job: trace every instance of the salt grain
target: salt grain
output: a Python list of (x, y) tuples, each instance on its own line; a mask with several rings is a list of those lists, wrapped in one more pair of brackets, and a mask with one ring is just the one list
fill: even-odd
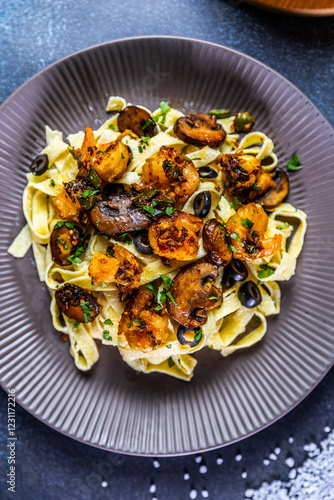
[(155, 484), (151, 484), (150, 489), (149, 487), (149, 492), (153, 494), (154, 493), (156, 492), (156, 486)]
[(241, 454), (237, 454), (235, 457), (235, 460), (239, 462), (240, 461), (242, 460), (242, 455)]
[[(321, 442), (319, 447), (314, 443), (310, 443), (304, 446), (304, 450), (312, 454), (317, 454), (312, 458), (307, 458), (303, 465), (297, 469), (291, 468), (288, 475), (289, 480), (285, 482), (277, 480), (269, 484), (264, 481), (258, 490), (246, 490), (245, 497), (255, 500), (287, 500), (291, 499), (316, 500), (334, 500), (334, 471), (333, 466), (334, 444), (334, 433), (333, 431)], [(289, 457), (284, 461), (289, 467), (293, 467), (294, 463), (293, 458)]]
[(286, 465), (290, 468), (292, 468), (294, 466), (295, 462), (293, 458), (292, 457), (288, 457), (285, 461)]
[(107, 481), (103, 481), (101, 484), (102, 487), (104, 488), (108, 486), (108, 485)]
[(201, 491), (201, 494), (203, 498), (207, 498), (209, 497), (209, 493), (208, 491), (204, 489), (204, 490)]
[(207, 473), (207, 466), (205, 465), (201, 465), (199, 469), (199, 471), (202, 475), (203, 474)]
[(193, 500), (195, 500), (197, 497), (197, 491), (194, 489), (192, 489), (189, 494), (190, 498)]
[(223, 463), (223, 458), (219, 457), (218, 457), (216, 461), (217, 464), (220, 465)]
[(156, 468), (159, 468), (160, 466), (160, 462), (159, 461), (155, 459), (153, 462), (153, 466)]

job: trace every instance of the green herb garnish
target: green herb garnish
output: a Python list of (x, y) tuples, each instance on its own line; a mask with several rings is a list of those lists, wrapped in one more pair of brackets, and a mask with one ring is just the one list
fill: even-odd
[(270, 276), (275, 273), (275, 268), (272, 267), (267, 264), (261, 264), (260, 266), (261, 270), (257, 272), (257, 274), (258, 278), (262, 279)]
[(250, 229), (252, 228), (254, 224), (250, 219), (246, 218), (241, 220), (241, 223), (245, 228)]
[(296, 156), (298, 155), (293, 155), (287, 164), (287, 169), (290, 171), (296, 171), (302, 169), (303, 167), (302, 165), (298, 165), (298, 164), (300, 161), (300, 157)]

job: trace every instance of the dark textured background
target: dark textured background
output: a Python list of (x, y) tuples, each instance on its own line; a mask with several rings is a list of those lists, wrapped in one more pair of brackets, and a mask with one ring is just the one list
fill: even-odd
[[(121, 3), (110, 0), (96, 2), (65, 0), (11, 0), (10, 4), (0, 0), (1, 20), (0, 40), (1, 62), (0, 102), (4, 101), (16, 88), (45, 66), (75, 51), (97, 43), (122, 37), (151, 34), (179, 35), (206, 39), (240, 50), (267, 64), (285, 76), (302, 90), (334, 126), (334, 69), (333, 65), (334, 43), (334, 18), (310, 19), (288, 17), (262, 12), (236, 0), (210, 0), (129, 1)], [(334, 427), (334, 369), (299, 406), (278, 422), (252, 437), (219, 450), (196, 456), (159, 459), (159, 465), (151, 458), (129, 457), (98, 450), (76, 442), (50, 429), (17, 406), (17, 498), (26, 500), (35, 499), (149, 499), (156, 497), (160, 500), (189, 498), (191, 488), (197, 489), (197, 498), (203, 498), (201, 491), (207, 490), (211, 499), (234, 500), (243, 499), (246, 488), (258, 488), (263, 481), (287, 480), (289, 469), (284, 460), (291, 455), (298, 467), (308, 457), (303, 445), (312, 442), (319, 443), (326, 435), (324, 427)], [(2, 389), (0, 393), (1, 441), (1, 459), (0, 498), (7, 498), (5, 476), (8, 471), (6, 445), (7, 396)], [(262, 463), (277, 447), (281, 448), (278, 458), (266, 466)], [(149, 492), (152, 483), (156, 484), (156, 494)], [(223, 464), (217, 465), (217, 457), (223, 457)], [(184, 472), (189, 472), (190, 479), (184, 480)], [(294, 443), (287, 442), (290, 436), (294, 437)], [(109, 484), (105, 487), (100, 486), (103, 481)], [(241, 460), (234, 459), (241, 454)]]

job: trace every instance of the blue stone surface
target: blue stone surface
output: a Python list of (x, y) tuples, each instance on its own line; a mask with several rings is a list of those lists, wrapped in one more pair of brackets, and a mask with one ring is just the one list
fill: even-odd
[[(334, 126), (334, 18), (298, 18), (269, 13), (253, 8), (238, 0), (170, 0), (117, 2), (113, 0), (88, 1), (60, 0), (0, 0), (0, 43), (1, 61), (0, 103), (31, 76), (51, 63), (69, 54), (91, 45), (123, 37), (152, 34), (186, 36), (217, 42), (241, 51), (265, 63), (286, 77), (304, 92)], [(325, 427), (334, 428), (334, 373), (333, 368), (308, 397), (295, 409), (265, 430), (236, 444), (201, 455), (159, 459), (132, 457), (106, 452), (74, 441), (49, 428), (21, 408), (16, 406), (16, 499), (32, 500), (47, 499), (90, 499), (179, 500), (187, 499), (192, 489), (197, 490), (197, 498), (205, 498), (207, 490), (211, 499), (243, 500), (246, 488), (258, 488), (264, 481), (271, 482), (276, 479), (287, 481), (290, 468), (285, 463), (286, 457), (293, 457), (297, 467), (308, 457), (303, 445), (311, 442), (318, 443), (326, 436)], [(13, 494), (7, 491), (7, 394), (0, 390), (1, 440), (0, 454), (1, 458), (0, 499), (12, 498)], [(278, 447), (282, 450), (266, 467), (262, 462)], [(217, 462), (217, 458), (224, 458), (221, 466)], [(294, 443), (287, 441), (293, 435)]]

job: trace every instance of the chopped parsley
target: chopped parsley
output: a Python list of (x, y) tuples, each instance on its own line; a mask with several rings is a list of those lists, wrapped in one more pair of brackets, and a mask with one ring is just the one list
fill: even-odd
[(271, 276), (273, 273), (274, 275), (275, 269), (271, 266), (270, 266), (267, 264), (261, 264), (260, 266), (261, 270), (257, 272), (257, 275), (259, 279), (262, 279)]
[(157, 306), (153, 308), (154, 311), (158, 311), (162, 310), (162, 307), (159, 303)]
[(121, 158), (124, 159), (125, 157), (123, 153), (121, 153)]
[(123, 243), (127, 244), (131, 244), (132, 242), (132, 240), (128, 232), (126, 232), (124, 233), (119, 236)]
[(284, 225), (286, 227), (290, 227), (290, 224), (287, 222), (285, 222)]
[(106, 325), (113, 325), (113, 323), (110, 319), (106, 319), (103, 323)]
[(87, 323), (91, 321), (91, 312), (93, 308), (93, 304), (92, 306), (89, 301), (85, 301), (85, 302), (80, 303), (80, 305), (83, 311), (84, 318), (84, 322)]
[(261, 192), (262, 190), (263, 189), (261, 185), (254, 183), (256, 184), (253, 184), (252, 188), (257, 192)]
[(241, 220), (241, 223), (245, 228), (250, 229), (252, 228), (254, 224), (250, 219), (246, 218)]
[(231, 249), (233, 253), (236, 253), (237, 251), (235, 247), (233, 246), (231, 246)]
[(65, 222), (65, 226), (70, 229), (74, 229), (75, 224), (73, 223), (75, 222)]
[(85, 191), (82, 194), (82, 198), (87, 199), (85, 198), (89, 198), (89, 197), (98, 193), (99, 193), (99, 190), (94, 190), (96, 191), (89, 189)]
[(143, 147), (140, 145), (139, 144), (138, 149), (139, 153), (143, 153)]
[(194, 340), (197, 342), (200, 341), (200, 340), (202, 336), (202, 330), (199, 328), (197, 332), (196, 332), (194, 336)]
[(219, 298), (219, 296), (215, 297), (217, 296), (215, 296), (209, 297), (209, 300), (218, 300)]
[(287, 164), (287, 169), (290, 171), (296, 171), (302, 169), (303, 167), (302, 165), (298, 165), (299, 161), (300, 163), (300, 159), (297, 155), (293, 155)]
[(225, 227), (227, 223), (224, 221), (223, 221), (218, 224), (218, 225), (221, 230), (223, 230)]
[(148, 137), (142, 136), (141, 139), (142, 143), (143, 141), (148, 147), (149, 145), (149, 141), (150, 137)]
[(108, 126), (108, 129), (115, 130), (115, 129), (114, 125), (110, 123)]
[(175, 208), (171, 207), (167, 207), (165, 211), (166, 215), (171, 216), (176, 210)]
[(56, 229), (60, 228), (64, 225), (64, 221), (58, 221), (54, 227)]
[(142, 318), (135, 318), (126, 324), (127, 328), (131, 328), (134, 324), (141, 327), (144, 326), (145, 322)]
[(149, 121), (148, 119), (142, 128), (142, 130), (144, 130), (152, 124), (153, 124), (153, 122), (150, 118)]
[(255, 248), (253, 244), (249, 249), (249, 253), (253, 253), (255, 250)]
[(172, 349), (172, 344), (167, 344), (166, 347), (170, 349), (171, 347)]
[(276, 226), (277, 231), (278, 230), (282, 230), (284, 228), (281, 226)]
[(240, 241), (240, 238), (237, 233), (234, 233), (230, 234), (230, 237), (235, 240), (238, 241)]
[(55, 182), (54, 179), (51, 178), (50, 181), (50, 186), (53, 187), (55, 186)]
[(158, 296), (158, 290), (150, 283), (149, 283), (146, 285), (148, 289), (152, 291), (156, 300), (157, 300)]
[(242, 204), (239, 199), (235, 196), (234, 197), (234, 204), (238, 206), (241, 206)]
[(112, 337), (110, 335), (108, 330), (103, 330), (103, 339), (105, 340), (112, 341)]
[(59, 236), (57, 237), (57, 241), (61, 244), (63, 244), (62, 238)]
[(81, 323), (80, 322), (76, 322), (73, 327), (73, 329), (77, 329), (80, 325)]
[(168, 358), (167, 363), (168, 361), (168, 365), (170, 368), (174, 366), (175, 364), (175, 363), (172, 358)]
[(168, 290), (171, 286), (174, 286), (172, 278), (171, 278), (168, 276), (163, 274), (161, 275), (160, 276), (164, 282), (166, 286), (167, 288), (168, 286)]
[(108, 284), (106, 282), (102, 282), (102, 288), (104, 288), (108, 287)]
[(257, 285), (263, 285), (264, 283), (264, 282), (259, 280), (257, 283)]
[(166, 114), (171, 108), (168, 103), (167, 101), (162, 101), (160, 104), (160, 113), (154, 117), (153, 118), (155, 122), (158, 122), (161, 116), (160, 124), (165, 124), (166, 118)]
[(152, 215), (155, 215), (160, 212), (160, 211), (151, 206), (147, 205), (142, 208)]
[(166, 296), (171, 300), (175, 307), (177, 307), (177, 304), (175, 300), (169, 291), (167, 291)]

